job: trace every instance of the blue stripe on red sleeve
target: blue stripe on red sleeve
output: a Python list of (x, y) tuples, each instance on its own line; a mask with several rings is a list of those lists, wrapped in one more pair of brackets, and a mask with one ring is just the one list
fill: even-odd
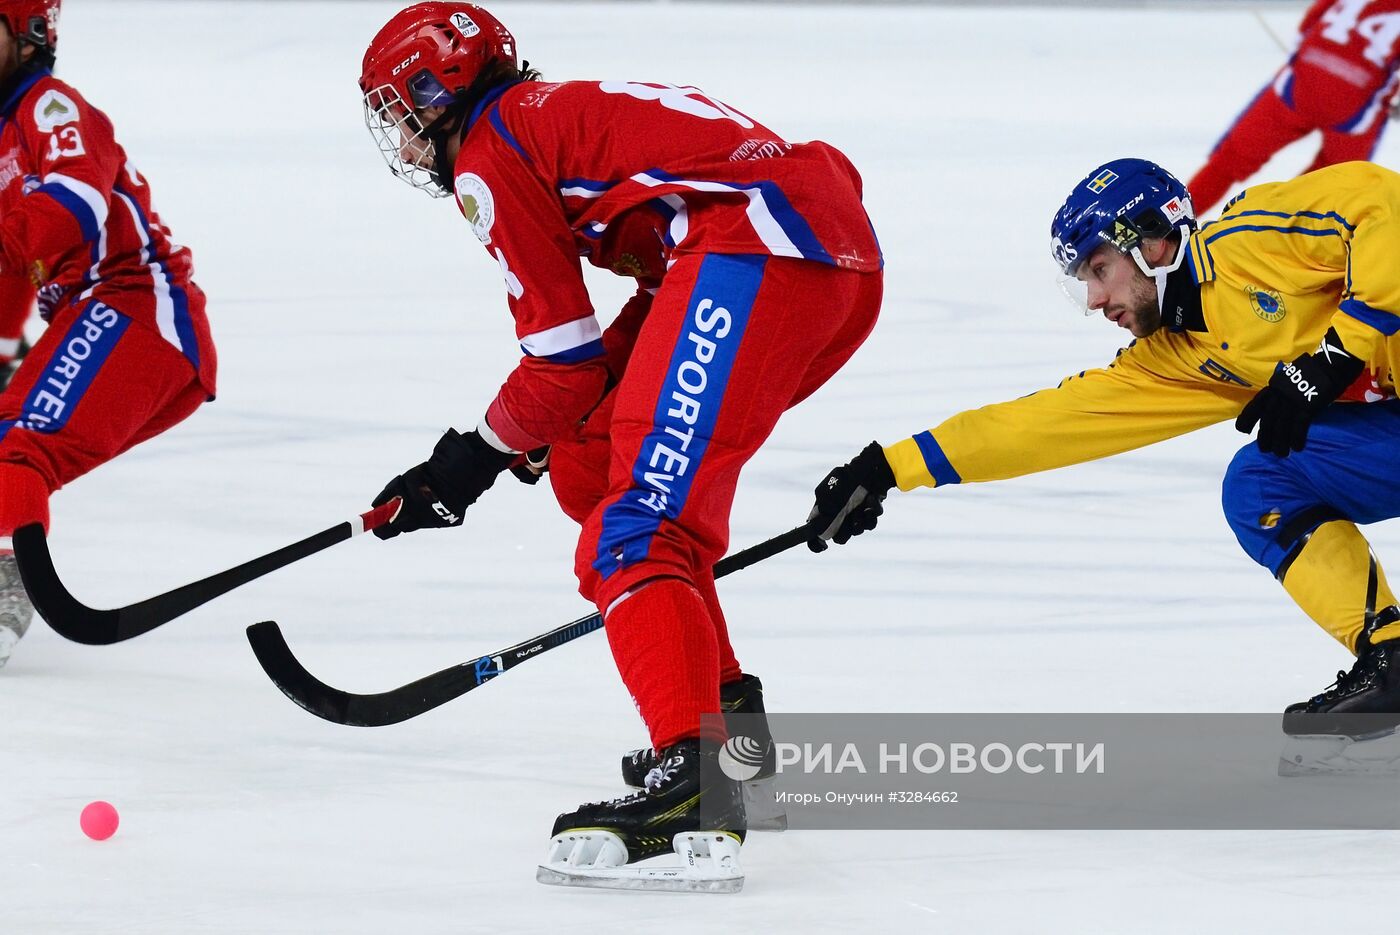
[(815, 260), (831, 264), (833, 260), (799, 212), (793, 207), (779, 186), (775, 182), (765, 181), (756, 183), (771, 214), (788, 238), (806, 259)]
[(532, 159), (506, 127), (500, 115), (499, 107), (493, 107), (489, 115), (489, 120), (491, 125), (505, 141), (509, 145), (528, 163), (532, 163)]
[[(601, 339), (596, 339), (585, 344), (552, 354), (539, 356), (537, 358), (554, 363), (571, 364), (599, 357), (604, 354), (604, 346)], [(529, 354), (522, 344), (522, 350), (529, 356), (536, 356)]]
[(85, 242), (97, 241), (101, 233), (97, 223), (97, 217), (86, 201), (62, 185), (55, 183), (42, 184), (35, 189), (35, 193), (43, 193), (50, 196), (74, 216), (80, 227)]

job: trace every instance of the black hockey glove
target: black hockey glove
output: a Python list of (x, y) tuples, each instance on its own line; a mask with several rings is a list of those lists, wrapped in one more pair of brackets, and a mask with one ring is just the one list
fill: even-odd
[(390, 539), (402, 533), (425, 528), (442, 528), (460, 525), (466, 508), (475, 502), (481, 494), (492, 486), (498, 474), (505, 470), (516, 456), (496, 450), (474, 430), (464, 435), (450, 428), (437, 443), (430, 458), (393, 479), (375, 499), (372, 505), (377, 506), (395, 497), (402, 498), (403, 504), (393, 521), (375, 529), (373, 534), (382, 539)]
[(1261, 450), (1281, 457), (1304, 449), (1310, 423), (1323, 410), (1337, 399), (1362, 373), (1365, 362), (1347, 353), (1335, 329), (1329, 329), (1315, 353), (1302, 355), (1289, 364), (1280, 364), (1266, 385), (1244, 407), (1235, 423), (1236, 429), (1248, 435), (1258, 423), (1258, 445)]
[(533, 486), (537, 484), (541, 478), (549, 469), (549, 458), (551, 450), (549, 446), (543, 446), (517, 456), (512, 462), (509, 469), (514, 476), (522, 483)]
[(883, 509), (882, 503), (895, 483), (893, 472), (878, 442), (872, 442), (851, 461), (832, 470), (814, 490), (815, 502), (807, 521), (815, 525), (816, 531), (807, 544), (812, 552), (822, 552), (828, 548), (827, 540), (843, 545), (852, 537), (875, 528)]

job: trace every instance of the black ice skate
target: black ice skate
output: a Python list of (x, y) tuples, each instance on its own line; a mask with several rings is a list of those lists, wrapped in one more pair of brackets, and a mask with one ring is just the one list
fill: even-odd
[[(746, 736), (764, 750), (762, 764), (756, 776), (742, 784), (749, 831), (785, 831), (788, 826), (786, 811), (775, 799), (776, 760), (771, 734), (767, 726), (761, 679), (745, 673), (739, 680), (721, 685), (721, 714), (758, 715), (730, 723), (730, 734)], [(658, 766), (656, 752), (649, 747), (631, 751), (622, 757), (621, 770), (624, 783), (635, 788), (643, 788), (649, 773)]]
[[(702, 892), (737, 892), (744, 884), (739, 852), (746, 830), (743, 801), (738, 783), (728, 779), (718, 769), (713, 751), (702, 750), (699, 740), (684, 740), (666, 749), (659, 763), (649, 772), (643, 790), (609, 801), (587, 804), (556, 819), (547, 860), (537, 871), (537, 881), (553, 885)], [(682, 858), (680, 866), (627, 866), (674, 851)]]
[[(1283, 731), (1291, 735), (1337, 735), (1354, 737), (1392, 731), (1400, 725), (1400, 639), (1373, 644), (1365, 633), (1360, 637), (1357, 658), (1350, 671), (1338, 672), (1336, 682), (1322, 693), (1305, 702), (1290, 705), (1284, 712)], [(1400, 619), (1400, 608), (1391, 605), (1378, 613), (1367, 633)]]

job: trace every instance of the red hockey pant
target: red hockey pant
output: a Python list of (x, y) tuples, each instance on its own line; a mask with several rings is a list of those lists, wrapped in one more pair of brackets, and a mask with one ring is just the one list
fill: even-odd
[(1206, 163), (1187, 184), (1198, 216), (1212, 208), (1240, 183), (1254, 175), (1277, 152), (1316, 129), (1322, 131), (1322, 144), (1308, 171), (1343, 162), (1370, 159), (1388, 122), (1387, 105), (1394, 92), (1391, 84), (1381, 89), (1356, 87), (1323, 70), (1299, 64), (1258, 94), (1217, 144)]
[(135, 445), (162, 432), (189, 416), (207, 397), (189, 360), (156, 332), (141, 327), (108, 306), (96, 301), (59, 310), (0, 398), (0, 536), (8, 536), (19, 526), (37, 522), (49, 525), (48, 497), (53, 491)]
[(645, 320), (620, 383), (589, 420), (577, 442), (555, 447), (550, 474), (562, 507), (584, 524), (575, 561), (581, 592), (605, 613), (608, 636), (620, 673), (637, 704), (657, 749), (698, 733), (700, 713), (719, 711), (719, 685), (740, 675), (713, 583), (712, 566), (727, 551), (729, 513), (741, 468), (770, 434), (781, 414), (823, 385), (849, 358), (872, 330), (880, 307), (882, 273), (861, 274), (802, 260), (742, 255), (683, 256), (669, 270)]

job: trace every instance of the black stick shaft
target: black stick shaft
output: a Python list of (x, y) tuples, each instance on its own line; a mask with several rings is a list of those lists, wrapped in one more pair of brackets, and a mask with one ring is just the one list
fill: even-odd
[[(266, 674), (289, 699), (316, 716), (336, 723), (354, 726), (385, 726), (414, 718), (470, 691), (522, 663), (603, 627), (602, 615), (595, 612), (499, 651), (468, 660), (385, 692), (370, 694), (352, 694), (323, 683), (307, 670), (293, 654), (275, 621), (267, 621), (251, 625), (246, 631), (251, 646)], [(713, 569), (718, 579), (801, 544), (812, 535), (812, 529), (806, 524), (721, 560)]]

